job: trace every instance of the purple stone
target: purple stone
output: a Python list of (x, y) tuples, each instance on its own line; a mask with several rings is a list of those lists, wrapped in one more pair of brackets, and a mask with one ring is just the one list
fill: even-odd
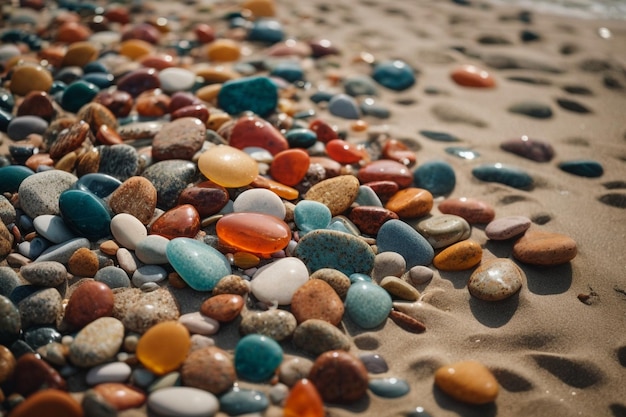
[(515, 154), (522, 157), (538, 162), (549, 162), (554, 156), (554, 148), (548, 143), (532, 139), (527, 136), (522, 136), (519, 138), (509, 140), (500, 144), (501, 149)]

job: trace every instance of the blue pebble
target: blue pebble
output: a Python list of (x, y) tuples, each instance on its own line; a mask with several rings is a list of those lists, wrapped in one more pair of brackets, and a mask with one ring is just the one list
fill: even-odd
[(93, 84), (100, 89), (105, 89), (113, 85), (114, 76), (111, 74), (99, 72), (91, 72), (93, 73), (88, 73), (84, 75), (81, 79), (86, 82)]
[(31, 175), (36, 173), (29, 168), (24, 166), (12, 165), (0, 168), (0, 193), (5, 193), (7, 192), (12, 193), (17, 192), (22, 181)]
[(444, 132), (428, 130), (420, 130), (419, 133), (429, 139), (442, 142), (454, 142), (459, 141), (459, 138), (451, 134)]
[(105, 202), (94, 194), (81, 190), (74, 190), (70, 189), (63, 192), (59, 197), (59, 209), (65, 223), (73, 230), (80, 235), (85, 237), (93, 241), (106, 237), (110, 235), (110, 228), (111, 216), (108, 208)]
[(361, 273), (354, 273), (349, 276), (349, 277), (351, 284), (352, 284), (360, 282), (372, 282), (372, 278), (369, 275)]
[(396, 378), (377, 378), (375, 379), (370, 379), (368, 387), (375, 394), (384, 398), (397, 398), (406, 395), (410, 390), (410, 386), (405, 380)]
[(234, 354), (234, 362), (237, 375), (241, 378), (254, 382), (259, 382), (266, 381), (273, 377), (278, 366), (282, 363), (283, 357), (283, 351), (280, 345), (272, 338), (258, 334), (249, 334), (240, 339), (235, 347)]
[(403, 256), (406, 262), (407, 270), (417, 265), (421, 265), (425, 266), (430, 265), (434, 256), (434, 250), (427, 240), (412, 227), (406, 223), (400, 220), (393, 219), (384, 223), (379, 230), (377, 237), (377, 244), (379, 253), (384, 252), (396, 252)]
[(251, 41), (257, 41), (267, 43), (276, 43), (282, 41), (284, 37), (284, 29), (279, 21), (272, 19), (263, 18), (255, 21), (249, 30), (247, 38)]
[(308, 200), (302, 200), (295, 205), (294, 212), (294, 220), (296, 225), (301, 232), (301, 236), (313, 230), (324, 229), (331, 223), (332, 215), (328, 207), (324, 204), (316, 201)]
[(316, 133), (309, 129), (305, 128), (295, 128), (290, 130), (286, 132), (285, 137), (287, 139), (290, 148), (302, 148), (306, 149), (312, 146), (316, 143), (317, 139)]
[(328, 105), (328, 109), (330, 113), (338, 117), (349, 119), (360, 119), (360, 110), (356, 100), (352, 97), (346, 94), (337, 94), (329, 101)]
[(369, 206), (384, 207), (380, 199), (377, 195), (372, 188), (366, 185), (360, 185), (357, 196), (354, 202), (361, 206)]
[(413, 68), (410, 67), (406, 62), (399, 60), (390, 60), (381, 62), (375, 65), (372, 76), (375, 81), (387, 88), (398, 91), (404, 90), (414, 85), (416, 80)]
[(197, 240), (188, 238), (181, 237), (173, 239), (167, 244), (166, 251), (166, 256), (171, 265), (186, 283), (192, 288), (197, 291), (211, 291), (221, 278), (232, 273), (232, 269), (228, 261), (224, 255), (215, 249)]
[(225, 413), (230, 416), (236, 416), (246, 414), (261, 413), (269, 407), (269, 400), (263, 392), (255, 390), (236, 387), (222, 395), (219, 399), (220, 407), (220, 411)]
[(37, 262), (50, 261), (56, 261), (65, 264), (67, 264), (75, 251), (81, 248), (91, 248), (91, 243), (87, 238), (79, 237), (48, 247), (36, 260)]
[(110, 289), (119, 288), (131, 288), (131, 281), (127, 274), (124, 270), (119, 267), (115, 266), (107, 266), (99, 270), (94, 277), (94, 280), (106, 284)]
[(48, 127), (48, 122), (44, 119), (38, 116), (28, 115), (15, 117), (8, 124), (6, 132), (10, 139), (17, 141), (24, 140), (29, 134), (36, 134), (43, 135)]
[(371, 282), (363, 281), (352, 284), (348, 290), (345, 300), (345, 309), (350, 319), (363, 329), (373, 329), (385, 322), (392, 308), (392, 299), (388, 292), (381, 287)]
[(534, 118), (543, 119), (551, 118), (554, 115), (550, 106), (539, 102), (531, 101), (525, 101), (514, 104), (507, 109), (510, 113), (520, 114)]
[(563, 171), (579, 176), (593, 178), (599, 177), (603, 175), (604, 171), (602, 166), (599, 162), (592, 160), (588, 160), (578, 160), (566, 161), (562, 162), (557, 166)]
[(335, 94), (332, 93), (327, 91), (319, 91), (314, 93), (310, 96), (310, 100), (314, 102), (315, 103), (319, 103), (326, 102), (330, 101)]
[(267, 115), (275, 110), (278, 102), (278, 89), (275, 83), (268, 78), (263, 76), (258, 76), (254, 77), (246, 77), (225, 82), (220, 90), (218, 97), (218, 106), (230, 114), (238, 114), (246, 111), (250, 111), (261, 116)]
[(30, 259), (35, 259), (39, 257), (43, 252), (45, 250), (50, 247), (51, 243), (45, 239), (41, 237), (37, 236), (30, 241), (24, 241), (18, 245), (18, 252), (24, 256)]
[(419, 166), (413, 173), (415, 183), (416, 187), (425, 189), (431, 192), (435, 196), (439, 196), (446, 195), (452, 192), (456, 183), (456, 178), (454, 170), (447, 162), (441, 161), (428, 161)]
[(533, 180), (530, 175), (518, 168), (510, 167), (505, 166), (499, 163), (494, 164), (483, 164), (472, 169), (472, 174), (477, 178), (483, 181), (499, 183), (513, 187), (513, 188), (524, 189), (530, 188), (533, 184)]
[(302, 67), (299, 62), (288, 60), (278, 62), (271, 70), (269, 75), (280, 78), (291, 83), (303, 80), (304, 78), (304, 71)]
[(104, 198), (108, 196), (119, 187), (123, 183), (119, 180), (109, 175), (100, 173), (90, 173), (82, 176), (71, 186), (76, 189), (90, 192), (101, 198)]
[(457, 157), (462, 159), (471, 160), (478, 158), (480, 154), (472, 149), (460, 146), (453, 146), (445, 148), (446, 153)]

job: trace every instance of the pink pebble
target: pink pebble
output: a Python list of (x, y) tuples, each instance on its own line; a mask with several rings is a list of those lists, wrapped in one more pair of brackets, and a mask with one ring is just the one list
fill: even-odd
[(504, 217), (494, 220), (486, 225), (485, 232), (488, 238), (494, 240), (506, 240), (517, 236), (525, 232), (531, 226), (531, 220), (524, 216), (507, 216), (509, 217)]

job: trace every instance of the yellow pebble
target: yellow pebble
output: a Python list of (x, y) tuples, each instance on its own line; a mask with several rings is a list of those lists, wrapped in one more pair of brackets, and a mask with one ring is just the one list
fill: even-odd
[(209, 129), (216, 131), (225, 123), (231, 121), (231, 117), (228, 114), (224, 113), (217, 113), (215, 114), (211, 113), (209, 117), (209, 119), (205, 125)]
[(222, 86), (221, 82), (220, 84), (212, 84), (204, 86), (197, 90), (195, 94), (200, 100), (207, 102), (216, 102), (217, 97)]
[(296, 113), (297, 111), (296, 104), (293, 100), (285, 98), (280, 98), (278, 104), (278, 110), (288, 115), (293, 117)]
[(41, 66), (29, 64), (25, 64), (15, 68), (11, 77), (10, 88), (11, 92), (17, 95), (24, 96), (33, 91), (49, 91), (50, 87), (52, 86), (53, 80), (51, 73)]
[(179, 368), (187, 357), (191, 343), (190, 334), (186, 327), (175, 321), (166, 321), (157, 324), (146, 331), (139, 340), (136, 350), (136, 356), (146, 369), (158, 375), (163, 375)]
[(69, 172), (71, 173), (74, 169), (78, 158), (76, 152), (70, 152), (63, 156), (55, 163), (54, 168), (58, 170)]
[(145, 41), (138, 39), (128, 39), (130, 40), (123, 41), (120, 46), (119, 54), (127, 57), (133, 60), (136, 60), (141, 57), (149, 54), (154, 53), (154, 49), (153, 45)]
[(260, 262), (260, 258), (253, 254), (246, 252), (236, 252), (233, 256), (234, 262), (233, 260), (234, 265), (242, 269), (246, 269), (258, 266)]
[(70, 44), (62, 61), (62, 66), (77, 66), (82, 67), (98, 58), (98, 50), (92, 43), (85, 41), (81, 41)]
[(242, 4), (242, 8), (250, 11), (253, 16), (260, 17), (272, 17), (276, 15), (276, 6), (274, 0), (247, 0)]
[(463, 240), (465, 241), (458, 242), (446, 248), (435, 256), (433, 260), (433, 265), (438, 269), (446, 271), (459, 271), (469, 269), (479, 264), (482, 258), (482, 248), (477, 242), (470, 240)]
[(196, 75), (202, 78), (207, 83), (223, 83), (230, 80), (239, 78), (241, 76), (231, 69), (223, 66), (213, 66), (209, 67), (202, 68), (196, 71)]
[(497, 380), (488, 368), (482, 364), (476, 361), (464, 361), (439, 368), (435, 373), (435, 384), (443, 391), (455, 399), (464, 403), (480, 405), (489, 403), (495, 400), (498, 394), (499, 388)]
[(232, 40), (228, 39), (217, 39), (208, 46), (207, 51), (207, 57), (212, 61), (217, 61), (226, 62), (235, 61), (239, 59), (241, 55), (241, 49), (240, 44)]

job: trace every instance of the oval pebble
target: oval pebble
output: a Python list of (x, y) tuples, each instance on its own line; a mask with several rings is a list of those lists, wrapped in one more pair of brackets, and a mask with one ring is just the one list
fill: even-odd
[(472, 169), (473, 176), (482, 181), (500, 183), (514, 188), (525, 189), (532, 187), (534, 181), (530, 175), (524, 171), (518, 168), (504, 165), (500, 163), (493, 164), (486, 164), (480, 165)]
[(316, 184), (308, 190), (305, 196), (305, 200), (311, 200), (319, 202), (325, 205), (330, 209), (332, 216), (338, 215), (346, 211), (355, 200), (359, 191), (360, 184), (358, 179), (351, 175), (343, 175), (327, 179)]
[(36, 258), (35, 262), (54, 261), (59, 262), (63, 264), (67, 264), (71, 258), (71, 257), (78, 249), (85, 248), (90, 248), (90, 242), (87, 238), (78, 237), (73, 239), (50, 246), (46, 249)]
[(249, 334), (240, 339), (235, 347), (234, 356), (234, 360), (235, 368), (239, 377), (253, 382), (267, 381), (272, 377), (283, 359), (283, 352), (281, 347), (274, 339), (257, 334)]
[(140, 241), (147, 237), (147, 232), (146, 228), (142, 222), (131, 214), (124, 213), (120, 213), (112, 217), (110, 224), (110, 231), (116, 241), (124, 247), (130, 250), (135, 250), (138, 243)]
[(483, 223), (489, 223), (495, 216), (495, 210), (491, 205), (481, 200), (469, 197), (461, 197), (459, 198), (449, 198), (439, 203), (438, 208), (441, 213), (459, 216), (464, 219), (470, 224)]
[(391, 377), (389, 378), (375, 378), (370, 380), (368, 387), (375, 395), (385, 398), (397, 398), (406, 395), (410, 390), (410, 386), (405, 380)]
[(537, 162), (549, 162), (554, 156), (555, 152), (551, 144), (539, 140), (531, 139), (527, 136), (522, 136), (519, 138), (513, 139), (500, 143), (500, 149)]
[(296, 205), (293, 211), (294, 217), (294, 221), (300, 232), (301, 236), (313, 230), (322, 229), (327, 228), (331, 222), (332, 216), (330, 209), (324, 204), (318, 201), (306, 200), (301, 200)]
[(282, 220), (285, 218), (286, 210), (285, 206), (281, 199), (276, 194), (269, 190), (268, 189), (257, 189), (250, 189), (245, 191), (237, 196), (233, 203), (233, 212), (251, 212), (267, 214), (274, 216)]
[(414, 70), (405, 62), (401, 60), (390, 60), (386, 61), (382, 61), (374, 66), (372, 77), (374, 80), (383, 86), (392, 90), (399, 91), (407, 89), (415, 84), (415, 77)]
[(518, 260), (524, 263), (532, 265), (551, 266), (566, 263), (574, 259), (577, 253), (577, 244), (571, 237), (558, 233), (535, 230), (529, 230), (513, 244), (513, 256)]
[(132, 276), (131, 281), (136, 287), (141, 287), (145, 284), (150, 283), (159, 283), (167, 279), (168, 271), (164, 268), (158, 265), (142, 265), (137, 268), (134, 272)]
[(495, 80), (487, 71), (474, 65), (467, 64), (456, 68), (451, 72), (451, 77), (458, 85), (466, 87), (485, 88), (491, 88), (495, 87)]
[(345, 94), (335, 94), (331, 99), (328, 104), (328, 109), (331, 114), (345, 119), (359, 119), (361, 116), (359, 107), (356, 101), (352, 96)]
[(393, 276), (400, 277), (406, 271), (406, 262), (403, 256), (395, 252), (379, 252), (375, 258), (374, 265), (371, 276), (374, 281), (379, 282), (384, 278), (388, 276)]
[(451, 165), (444, 161), (428, 161), (418, 166), (413, 172), (414, 183), (416, 187), (425, 189), (435, 196), (440, 196), (449, 194), (454, 190), (456, 183), (456, 175)]
[(42, 135), (48, 127), (48, 122), (44, 119), (38, 116), (30, 115), (24, 115), (13, 118), (9, 123), (6, 132), (10, 139), (17, 141), (25, 140), (29, 135), (34, 134)]
[[(0, 343), (4, 345), (9, 345), (16, 341), (20, 334), (21, 328), (21, 321), (20, 312), (15, 304), (11, 300), (4, 296), (0, 296)], [(0, 279), (5, 278), (4, 276), (0, 275)]]
[(191, 342), (189, 333), (185, 326), (175, 321), (164, 321), (151, 327), (142, 335), (137, 344), (136, 351), (137, 359), (149, 370), (158, 375), (163, 375), (179, 368), (183, 363), (188, 353)]
[(241, 334), (246, 335), (256, 333), (269, 337), (277, 341), (282, 341), (292, 336), (297, 326), (296, 318), (288, 311), (276, 309), (271, 309), (266, 311), (257, 311), (244, 313), (239, 328)]
[(58, 203), (60, 212), (66, 224), (78, 234), (92, 240), (96, 240), (110, 235), (110, 228), (111, 218), (109, 209), (104, 201), (91, 193), (79, 190), (66, 190), (59, 197)]
[(420, 188), (411, 187), (400, 190), (390, 197), (384, 207), (395, 213), (402, 218), (415, 218), (422, 217), (430, 213), (433, 206), (433, 196), (428, 190)]
[(594, 160), (588, 160), (578, 160), (564, 161), (558, 164), (559, 168), (564, 171), (578, 176), (592, 178), (596, 178), (602, 176), (604, 172), (602, 165), (598, 162)]
[(476, 361), (463, 361), (449, 365), (443, 366), (437, 369), (435, 373), (435, 385), (444, 392), (459, 401), (469, 404), (474, 404), (478, 405), (493, 402), (497, 397), (499, 390), (498, 382), (489, 369), (481, 363)]
[(147, 402), (148, 408), (165, 417), (207, 417), (214, 416), (219, 409), (219, 400), (211, 393), (197, 388), (181, 386), (174, 386), (156, 390), (149, 395)]
[(210, 335), (217, 333), (220, 327), (220, 325), (218, 321), (199, 312), (193, 312), (181, 315), (178, 319), (178, 322), (186, 327), (191, 334)]
[(114, 308), (114, 295), (112, 291), (106, 284), (93, 280), (84, 280), (71, 294), (68, 300), (65, 308), (64, 319), (67, 323), (79, 329), (101, 317), (111, 316)]
[(127, 381), (131, 374), (132, 370), (128, 364), (124, 362), (113, 362), (105, 364), (99, 365), (92, 368), (87, 372), (85, 379), (86, 383), (91, 386), (102, 383), (113, 382), (117, 382), (121, 383)]
[(400, 220), (389, 220), (381, 227), (377, 236), (377, 244), (379, 252), (396, 252), (403, 256), (406, 262), (406, 267), (409, 269), (417, 265), (430, 265), (434, 256), (434, 249), (427, 240), (408, 224)]
[(500, 259), (498, 258), (483, 262), (470, 276), (467, 286), (470, 293), (477, 298), (487, 301), (499, 301), (510, 297), (519, 291), (523, 282), (522, 272), (517, 265), (508, 259)]
[(224, 255), (211, 247), (201, 242), (188, 238), (181, 237), (172, 240), (167, 244), (166, 252), (168, 260), (172, 266), (181, 277), (189, 286), (197, 291), (208, 291), (212, 290), (220, 279), (232, 272), (230, 265)]
[(72, 174), (62, 171), (54, 170), (42, 171), (24, 178), (19, 187), (18, 191), (20, 198), (20, 204), (25, 213), (33, 219), (40, 215), (47, 214), (56, 215), (60, 214), (59, 205), (59, 196), (65, 191), (71, 188), (73, 184), (77, 181), (77, 177)]
[(152, 143), (152, 155), (155, 160), (169, 160), (174, 159), (191, 160), (195, 153), (200, 150), (205, 139), (206, 128), (203, 122), (197, 118), (193, 117), (182, 117), (171, 121), (163, 126), (159, 132), (154, 137)]
[(48, 416), (82, 417), (84, 414), (80, 404), (67, 392), (57, 389), (46, 389), (37, 392), (29, 396), (12, 410), (11, 415), (17, 417), (30, 417), (47, 415)]
[(183, 68), (172, 67), (161, 70), (158, 74), (160, 85), (164, 92), (171, 93), (178, 91), (184, 91), (189, 90), (194, 86), (196, 77), (193, 72)]
[(309, 275), (307, 267), (303, 261), (297, 258), (291, 257), (287, 257), (276, 261), (259, 269), (252, 278), (250, 289), (252, 293), (258, 300), (269, 305), (276, 303), (279, 305), (290, 305), (293, 297), (297, 290), (305, 284), (309, 279)]
[(498, 218), (488, 223), (485, 229), (485, 233), (488, 238), (494, 240), (505, 240), (513, 238), (520, 235), (528, 230), (532, 222), (528, 217), (522, 216), (509, 216)]
[(471, 233), (471, 228), (468, 222), (463, 218), (459, 216), (451, 214), (442, 214), (444, 215), (433, 216), (419, 222), (416, 227), (419, 233), (436, 249), (442, 248), (469, 238)]
[(477, 242), (470, 240), (465, 240), (453, 244), (440, 252), (433, 258), (433, 265), (440, 270), (449, 271), (457, 271), (469, 269), (479, 264), (482, 258), (482, 247)]
[(266, 410), (270, 405), (269, 400), (263, 392), (257, 390), (235, 387), (224, 394), (219, 398), (220, 410), (229, 415), (232, 416), (248, 414), (253, 415), (260, 413)]
[(379, 285), (383, 288), (389, 293), (397, 298), (404, 300), (411, 301), (417, 301), (420, 297), (419, 291), (406, 281), (400, 278), (393, 276), (387, 276), (381, 280)]
[[(21, 324), (24, 329), (32, 326), (49, 324), (54, 323), (62, 311), (61, 296), (57, 289), (51, 288), (35, 290), (16, 303), (20, 313)], [(16, 289), (12, 293), (12, 298), (16, 297)]]
[(92, 367), (110, 361), (117, 353), (123, 342), (124, 330), (124, 325), (118, 320), (112, 317), (101, 317), (88, 324), (76, 335), (69, 348), (69, 358), (73, 364), (79, 367)]
[(330, 351), (324, 353), (317, 357), (310, 372), (309, 377), (310, 381), (314, 384), (322, 398), (325, 402), (336, 403), (351, 403), (360, 399), (366, 395), (369, 381), (367, 370), (363, 364), (358, 358), (347, 352), (341, 351)]
[(192, 351), (185, 360), (181, 369), (181, 380), (184, 385), (205, 390), (217, 395), (223, 394), (232, 387), (236, 380), (236, 374), (232, 358), (229, 353), (215, 346), (207, 346), (207, 347)]
[(311, 318), (301, 323), (296, 329), (293, 336), (293, 342), (296, 347), (312, 355), (317, 356), (327, 351), (336, 350), (341, 350), (348, 351), (351, 346), (351, 340), (334, 325), (325, 320)]
[(244, 306), (244, 301), (243, 297), (237, 294), (216, 294), (204, 301), (200, 307), (200, 311), (202, 314), (220, 322), (228, 322), (233, 320), (239, 316)]
[(157, 203), (157, 190), (153, 184), (145, 177), (134, 176), (127, 179), (122, 183), (112, 192), (108, 201), (110, 207), (114, 214), (127, 213), (137, 218), (143, 224), (147, 224), (152, 219)]
[(136, 243), (135, 252), (136, 257), (142, 262), (146, 264), (164, 264), (168, 263), (167, 254), (166, 252), (168, 244), (171, 240), (159, 235), (148, 235)]
[(20, 273), (24, 279), (26, 279), (30, 284), (45, 287), (55, 287), (61, 284), (67, 280), (68, 276), (66, 267), (61, 263), (54, 261), (49, 261), (45, 262), (39, 262), (26, 265), (20, 268)]
[(384, 322), (392, 308), (392, 299), (388, 292), (379, 286), (373, 283), (364, 281), (352, 284), (346, 295), (345, 306), (345, 310), (349, 317), (360, 327), (366, 329), (372, 329), (377, 327)]
[(434, 274), (433, 270), (425, 266), (419, 265), (412, 267), (409, 271), (408, 276), (411, 282), (415, 285), (420, 285), (424, 284), (428, 282), (432, 279)]

